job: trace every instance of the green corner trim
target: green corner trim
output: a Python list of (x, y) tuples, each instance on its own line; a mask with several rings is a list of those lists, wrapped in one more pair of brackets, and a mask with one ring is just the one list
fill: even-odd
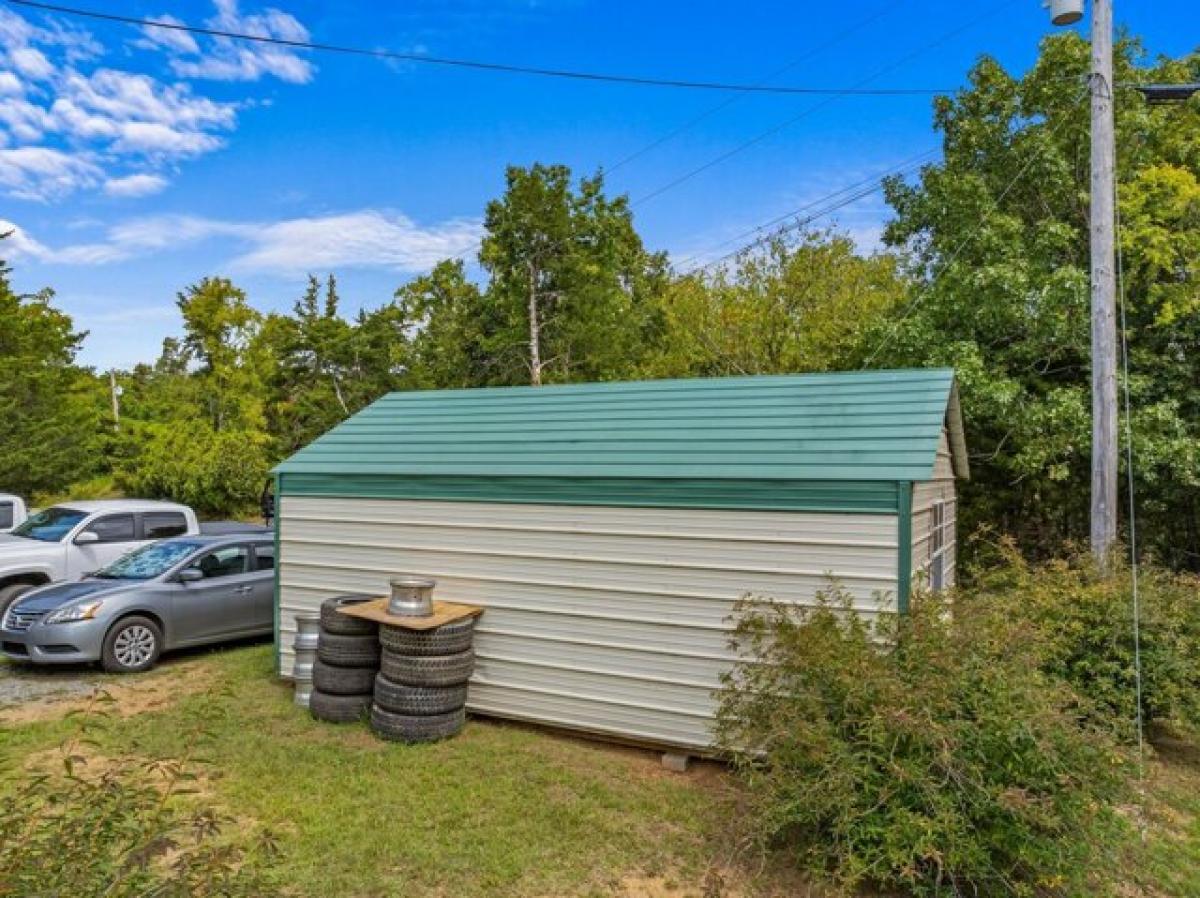
[(908, 614), (912, 574), (912, 482), (897, 482), (898, 549), (897, 588), (897, 607), (900, 614)]
[(281, 489), (282, 475), (277, 473), (274, 477), (274, 515), (273, 524), (275, 552), (273, 614), (274, 640), (274, 660), (276, 675), (281, 675), (281, 647), (280, 643), (281, 633), (281, 603), (280, 574), (282, 563), (282, 558), (280, 546), (280, 527), (282, 490)]

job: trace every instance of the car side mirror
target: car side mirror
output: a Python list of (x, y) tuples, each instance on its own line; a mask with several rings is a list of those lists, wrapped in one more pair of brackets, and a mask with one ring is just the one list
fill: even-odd
[(204, 579), (204, 575), (201, 571), (194, 568), (186, 568), (179, 572), (176, 579), (181, 583), (185, 584), (198, 582)]
[(99, 535), (93, 531), (84, 531), (77, 535), (74, 540), (75, 544), (80, 545), (98, 543), (100, 539)]

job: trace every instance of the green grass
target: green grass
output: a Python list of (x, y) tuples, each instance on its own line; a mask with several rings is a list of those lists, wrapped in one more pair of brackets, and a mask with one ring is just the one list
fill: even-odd
[[(618, 883), (625, 876), (654, 876), (699, 886), (714, 863), (727, 877), (734, 851), (724, 832), (737, 794), (715, 766), (683, 777), (664, 772), (653, 753), (615, 748), (511, 725), (472, 720), (460, 737), (435, 745), (407, 746), (379, 742), (362, 726), (335, 726), (315, 722), (291, 703), (290, 689), (272, 676), (270, 646), (217, 652), (210, 658), (223, 689), (183, 698), (169, 710), (108, 722), (96, 735), (95, 751), (104, 755), (130, 754), (150, 758), (177, 756), (185, 750), (194, 720), (203, 716), (208, 730), (202, 797), (256, 828), (267, 828), (277, 837), (281, 851), (271, 878), (303, 895), (404, 896), (551, 896), (619, 894)], [(10, 749), (20, 757), (58, 746), (79, 723), (71, 718), (13, 728), (7, 733)], [(758, 883), (767, 891), (777, 885), (767, 873)]]
[[(713, 896), (825, 894), (784, 873), (777, 858), (761, 866), (761, 858), (737, 851), (738, 792), (721, 770), (709, 764), (684, 777), (663, 772), (654, 753), (610, 747), (512, 725), (473, 720), (456, 739), (429, 746), (402, 746), (377, 741), (364, 727), (318, 724), (292, 705), (289, 687), (273, 678), (269, 645), (220, 651), (201, 659), (215, 673), (213, 690), (181, 697), (172, 708), (105, 722), (95, 734), (97, 754), (157, 758), (177, 756), (186, 749), (197, 720), (205, 720), (204, 764), (200, 800), (234, 816), (247, 833), (270, 830), (281, 850), (265, 872), (289, 896), (531, 896)], [(1150, 769), (1147, 841), (1128, 850), (1125, 896), (1200, 896), (1200, 748), (1164, 737)], [(6, 753), (18, 761), (55, 748), (76, 731), (80, 720), (69, 717), (0, 730)], [(653, 878), (653, 888), (630, 888), (625, 879)], [(121, 686), (131, 680), (103, 678)]]

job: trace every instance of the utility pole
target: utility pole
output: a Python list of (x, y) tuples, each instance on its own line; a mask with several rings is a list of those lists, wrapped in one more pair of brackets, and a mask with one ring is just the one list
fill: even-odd
[(1113, 23), (1112, 0), (1093, 0), (1091, 28), (1091, 70), (1089, 80), (1091, 100), (1091, 204), (1090, 219), (1092, 394), (1091, 550), (1098, 560), (1104, 564), (1116, 536), (1118, 465), (1117, 357), (1115, 259), (1115, 154), (1112, 45)]
[[(1090, 246), (1091, 359), (1092, 371), (1092, 449), (1090, 539), (1093, 555), (1104, 565), (1116, 536), (1118, 455), (1117, 359), (1115, 257), (1115, 161), (1112, 0), (1092, 0), (1091, 39), (1091, 67), (1088, 79), (1091, 111)], [(1083, 0), (1047, 0), (1053, 24), (1061, 26), (1079, 22), (1083, 14)]]

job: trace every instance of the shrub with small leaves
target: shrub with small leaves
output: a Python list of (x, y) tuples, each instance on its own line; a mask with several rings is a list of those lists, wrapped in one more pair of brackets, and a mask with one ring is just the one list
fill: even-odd
[(976, 604), (951, 610), (937, 595), (915, 596), (911, 615), (868, 617), (854, 611), (848, 596), (834, 587), (809, 609), (750, 598), (740, 603), (734, 645), (743, 660), (726, 679), (718, 715), (718, 737), (748, 786), (753, 834), (764, 843), (785, 846), (803, 866), (831, 874), (845, 886), (865, 884), (927, 896), (1096, 894), (1104, 867), (1092, 864), (1123, 828), (1112, 807), (1124, 791), (1129, 762), (1110, 732), (1097, 723), (1068, 684), (1042, 671), (1039, 642), (1027, 623)]
[[(1119, 553), (1113, 556), (1106, 572), (1101, 572), (1090, 553), (1080, 550), (1058, 560), (1033, 565), (1022, 558), (1010, 541), (990, 542), (990, 564), (975, 571), (975, 582), (962, 601), (995, 605), (998, 612), (1026, 621), (1043, 645), (1045, 671), (1062, 677), (1112, 719), (1126, 740), (1135, 737), (1136, 690), (1132, 581), (1129, 567)], [(1140, 648), (1142, 671), (1142, 710), (1144, 725), (1159, 722), (1193, 734), (1200, 733), (1200, 576), (1169, 571), (1150, 562), (1139, 566)], [(976, 541), (986, 542), (986, 533)]]
[[(58, 770), (3, 764), (0, 793), (7, 811), (0, 818), (0, 898), (51, 898), (99, 896), (110, 898), (245, 898), (276, 893), (256, 872), (255, 861), (275, 853), (274, 841), (268, 832), (229, 834), (230, 819), (204, 804), (197, 793), (198, 767), (190, 750), (181, 758), (149, 761), (132, 758), (104, 758), (94, 754), (92, 732), (104, 723), (106, 697), (101, 692), (80, 717), (80, 730), (55, 756)], [(203, 733), (198, 730), (192, 744), (203, 741)]]

